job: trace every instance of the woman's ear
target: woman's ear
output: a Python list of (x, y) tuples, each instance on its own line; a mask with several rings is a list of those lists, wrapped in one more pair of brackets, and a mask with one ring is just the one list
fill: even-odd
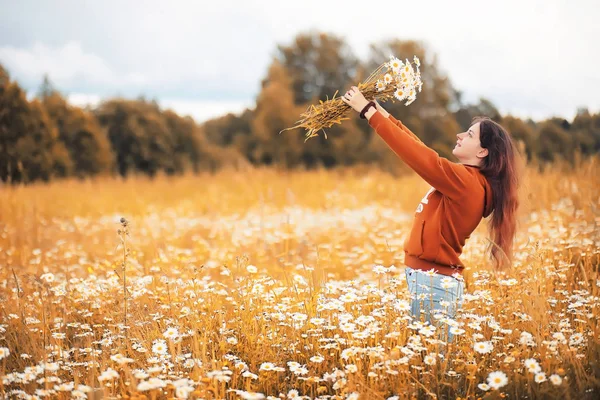
[(483, 148), (477, 153), (477, 157), (481, 158), (485, 158), (489, 153), (487, 148)]

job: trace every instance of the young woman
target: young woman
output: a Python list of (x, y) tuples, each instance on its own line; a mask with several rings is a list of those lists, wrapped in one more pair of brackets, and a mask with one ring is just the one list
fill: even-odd
[(375, 101), (368, 101), (354, 85), (342, 98), (344, 102), (361, 114), (399, 157), (421, 177), (432, 186), (418, 205), (410, 234), (404, 244), (407, 284), (412, 297), (412, 314), (419, 319), (422, 310), (431, 323), (433, 314), (454, 318), (456, 309), (461, 306), (464, 283), (462, 276), (464, 265), (459, 258), (466, 240), (479, 224), (482, 218), (490, 216), (491, 255), (496, 269), (502, 269), (512, 264), (512, 247), (516, 229), (516, 213), (519, 203), (517, 195), (518, 181), (516, 166), (516, 150), (510, 135), (502, 126), (486, 117), (476, 117), (467, 132), (458, 133), (456, 144), (452, 152), (460, 162), (455, 163), (441, 157), (400, 122), (388, 113)]

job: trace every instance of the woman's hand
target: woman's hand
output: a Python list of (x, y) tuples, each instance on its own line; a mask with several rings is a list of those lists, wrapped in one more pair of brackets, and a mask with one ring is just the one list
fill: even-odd
[(357, 112), (361, 112), (362, 110), (369, 102), (359, 90), (357, 86), (352, 86), (350, 90), (349, 90), (341, 97), (343, 101), (351, 107)]

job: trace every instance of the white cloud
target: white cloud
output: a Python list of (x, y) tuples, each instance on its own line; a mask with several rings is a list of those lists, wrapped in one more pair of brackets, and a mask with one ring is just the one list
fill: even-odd
[(78, 81), (84, 81), (96, 85), (105, 85), (117, 87), (123, 83), (141, 85), (147, 82), (142, 74), (137, 73), (120, 76), (111, 69), (107, 62), (100, 57), (92, 53), (84, 51), (80, 43), (76, 41), (70, 41), (61, 46), (53, 47), (37, 41), (31, 48), (18, 48), (11, 46), (0, 47), (0, 61), (7, 66), (10, 72), (22, 79), (32, 82), (39, 82), (46, 73), (57, 86), (71, 86)]
[(254, 106), (252, 100), (244, 101), (195, 101), (171, 99), (163, 99), (158, 102), (162, 108), (168, 109), (172, 109), (181, 116), (190, 115), (197, 123), (201, 123), (209, 119), (225, 115), (229, 113), (239, 114), (247, 108), (250, 108)]
[[(33, 2), (30, 8), (17, 6), (31, 1), (22, 0), (12, 5), (9, 13), (0, 16), (0, 24), (10, 16), (23, 22), (23, 31), (16, 34), (32, 36), (38, 43), (28, 47), (20, 47), (13, 44), (0, 46), (0, 62), (4, 62), (14, 77), (38, 84), (46, 71), (59, 89), (71, 92), (94, 92), (104, 95), (121, 94), (131, 96), (145, 94), (157, 99), (193, 99), (182, 103), (200, 101), (210, 104), (224, 100), (250, 104), (256, 96), (278, 44), (288, 45), (298, 33), (311, 29), (333, 33), (344, 37), (358, 56), (363, 59), (367, 57), (370, 43), (380, 43), (391, 38), (424, 40), (438, 56), (440, 66), (457, 88), (463, 91), (467, 100), (476, 101), (481, 96), (488, 98), (503, 112), (539, 118), (555, 115), (571, 116), (579, 106), (587, 106), (593, 111), (600, 110), (600, 98), (596, 94), (600, 81), (596, 66), (600, 64), (600, 52), (593, 50), (600, 35), (600, 8), (595, 0), (581, 0), (575, 4), (565, 0), (506, 0), (481, 7), (481, 2), (468, 0), (417, 2), (390, 2), (365, 5), (341, 0), (306, 0), (299, 2), (252, 0), (221, 2), (186, 2), (167, 7), (160, 0), (149, 0), (143, 3), (125, 0), (107, 0), (103, 3), (75, 4), (63, 8), (51, 2)], [(29, 18), (32, 8), (45, 19)], [(0, 43), (11, 43), (11, 38), (4, 35)], [(54, 47), (41, 43), (63, 43)], [(118, 6), (119, 14), (110, 11)]]

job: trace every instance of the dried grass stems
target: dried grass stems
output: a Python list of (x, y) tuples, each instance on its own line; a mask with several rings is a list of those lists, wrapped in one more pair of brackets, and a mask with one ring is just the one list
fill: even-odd
[[(366, 99), (374, 99), (385, 102), (391, 99), (391, 101), (408, 99), (407, 106), (416, 98), (416, 87), (420, 88), (421, 84), (419, 67), (420, 63), (417, 57), (414, 58), (417, 73), (407, 59), (405, 63), (390, 55), (390, 61), (382, 64), (363, 82), (356, 85)], [(331, 99), (320, 100), (318, 105), (311, 104), (294, 126), (284, 129), (278, 133), (298, 128), (303, 128), (307, 131), (305, 141), (318, 135), (321, 130), (327, 139), (325, 128), (329, 128), (335, 124), (340, 124), (345, 120), (350, 119), (347, 115), (351, 107), (342, 101), (341, 97), (336, 97), (339, 91), (336, 91)], [(408, 95), (412, 88), (412, 96)]]

